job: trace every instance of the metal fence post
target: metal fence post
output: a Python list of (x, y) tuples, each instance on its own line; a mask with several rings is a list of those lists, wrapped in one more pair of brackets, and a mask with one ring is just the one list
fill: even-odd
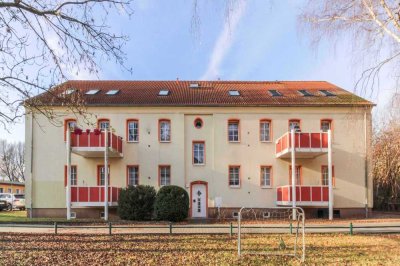
[(351, 221), (350, 224), (350, 235), (353, 235), (353, 225)]
[(57, 236), (58, 227), (57, 222), (54, 222), (54, 232)]
[(291, 221), (290, 226), (290, 234), (294, 233), (293, 232), (293, 226)]
[(169, 223), (169, 233), (172, 234), (172, 223)]
[(233, 235), (233, 224), (231, 221), (230, 226), (230, 237), (234, 236)]
[(112, 233), (112, 224), (113, 223), (109, 222), (109, 234), (111, 237)]

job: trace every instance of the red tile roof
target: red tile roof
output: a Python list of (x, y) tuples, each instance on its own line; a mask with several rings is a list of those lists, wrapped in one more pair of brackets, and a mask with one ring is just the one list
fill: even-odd
[[(46, 92), (31, 99), (50, 105), (61, 105), (64, 99), (59, 96), (64, 90), (75, 89), (74, 94), (80, 95), (85, 105), (90, 106), (372, 106), (372, 103), (331, 83), (323, 81), (278, 81), (274, 82), (264, 81), (116, 81), (70, 80)], [(283, 96), (273, 97), (267, 90), (278, 90)], [(90, 89), (100, 89), (96, 95), (84, 95)], [(297, 91), (305, 89), (314, 96), (306, 97)], [(236, 90), (240, 91), (240, 96), (229, 96), (229, 90)], [(169, 96), (158, 96), (160, 90), (169, 90)], [(105, 95), (108, 90), (120, 90), (116, 95)], [(327, 90), (336, 96), (326, 96), (319, 90)], [(189, 88), (190, 83), (198, 83), (200, 88)]]

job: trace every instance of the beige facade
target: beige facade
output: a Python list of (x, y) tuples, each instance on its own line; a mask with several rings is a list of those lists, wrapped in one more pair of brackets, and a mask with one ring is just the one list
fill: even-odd
[[(97, 118), (108, 118), (116, 134), (123, 137), (123, 158), (110, 158), (110, 186), (125, 187), (127, 178), (126, 165), (139, 165), (139, 184), (158, 186), (158, 165), (171, 165), (171, 184), (186, 188), (190, 194), (191, 182), (202, 181), (207, 183), (207, 205), (211, 210), (215, 205), (215, 197), (220, 197), (223, 208), (238, 208), (243, 206), (264, 208), (275, 207), (277, 198), (276, 187), (289, 184), (289, 173), (290, 159), (275, 158), (275, 141), (288, 131), (288, 119), (301, 119), (301, 132), (320, 132), (320, 119), (331, 119), (333, 130), (333, 158), (335, 185), (334, 190), (334, 209), (364, 209), (367, 201), (368, 208), (372, 208), (372, 184), (367, 161), (371, 130), (371, 107), (243, 107), (239, 108), (227, 107), (89, 107), (87, 111), (93, 114), (91, 122), (95, 126)], [(64, 126), (55, 126), (39, 115), (35, 115), (35, 120), (32, 124), (32, 116), (26, 116), (26, 145), (27, 207), (34, 209), (66, 209), (66, 200), (64, 181), (64, 170), (67, 160), (67, 151), (64, 139)], [(97, 186), (97, 166), (105, 164), (103, 158), (87, 158), (72, 154), (72, 165), (77, 165), (77, 186)], [(321, 185), (321, 165), (327, 165), (327, 154), (310, 159), (297, 159), (296, 164), (302, 166), (302, 185)], [(205, 165), (193, 165), (192, 156), (193, 141), (203, 141), (205, 145)], [(137, 119), (139, 123), (139, 141), (134, 143), (126, 142), (127, 119)], [(171, 141), (167, 143), (159, 143), (159, 119), (169, 119), (171, 123)], [(228, 142), (228, 119), (237, 119), (240, 124), (240, 141), (236, 143)], [(272, 142), (261, 142), (259, 136), (261, 119), (270, 119), (272, 124)], [(241, 182), (239, 189), (230, 187), (228, 181), (228, 172), (230, 165), (239, 165)], [(266, 189), (260, 185), (260, 171), (262, 165), (272, 166), (272, 186)], [(195, 118), (201, 118), (204, 125), (199, 129), (193, 126)], [(83, 119), (78, 119), (78, 124), (82, 129), (94, 128), (83, 123)], [(73, 118), (60, 108), (58, 112), (64, 119)]]

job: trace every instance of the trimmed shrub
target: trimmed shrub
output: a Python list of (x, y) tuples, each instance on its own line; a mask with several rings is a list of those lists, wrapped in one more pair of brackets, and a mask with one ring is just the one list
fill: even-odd
[(155, 215), (158, 220), (163, 220), (175, 222), (182, 221), (188, 217), (189, 205), (189, 196), (185, 189), (178, 186), (174, 186), (165, 186), (160, 189), (157, 194), (154, 207)]
[(121, 219), (130, 220), (151, 220), (154, 208), (154, 204), (156, 193), (154, 187), (150, 186), (139, 185), (135, 187), (130, 186), (125, 189), (122, 189), (119, 197), (118, 206), (118, 214)]

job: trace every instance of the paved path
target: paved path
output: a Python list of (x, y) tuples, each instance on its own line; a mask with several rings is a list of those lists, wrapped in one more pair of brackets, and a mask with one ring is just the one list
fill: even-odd
[[(231, 229), (229, 224), (203, 224), (199, 225), (172, 225), (172, 233), (191, 234), (229, 234)], [(169, 225), (113, 225), (112, 234), (169, 234), (170, 230)], [(353, 233), (400, 233), (400, 222), (391, 222), (369, 223), (366, 222), (362, 223), (353, 223)], [(14, 224), (0, 224), (0, 232), (21, 233), (31, 233), (54, 234), (56, 228), (52, 225)], [(109, 229), (107, 225), (89, 226), (91, 228), (79, 228), (81, 226), (57, 225), (57, 234), (109, 234)], [(290, 233), (289, 225), (275, 224), (244, 224), (242, 230), (243, 233)], [(334, 224), (306, 224), (306, 233), (350, 233), (350, 223), (336, 223)], [(237, 224), (233, 223), (233, 233), (237, 233)], [(294, 226), (293, 232), (296, 230)]]

